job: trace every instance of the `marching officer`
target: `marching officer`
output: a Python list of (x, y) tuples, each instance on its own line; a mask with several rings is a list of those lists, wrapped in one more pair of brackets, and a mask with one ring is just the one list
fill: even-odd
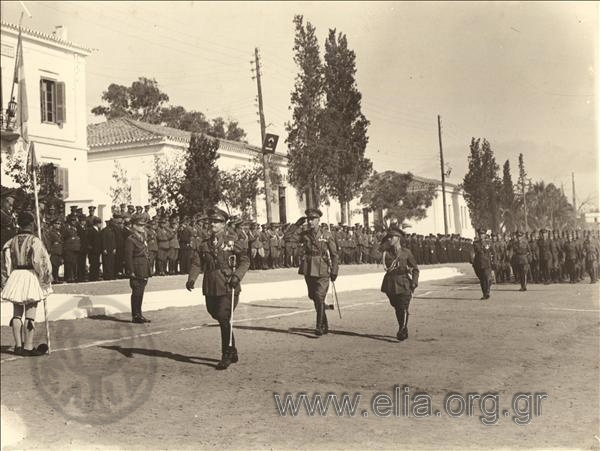
[(479, 228), (478, 233), (478, 238), (473, 243), (473, 253), (471, 261), (472, 265), (480, 283), (483, 295), (481, 300), (486, 300), (490, 298), (490, 293), (492, 278), (492, 260), (493, 256), (491, 243), (487, 238), (485, 230)]
[(140, 214), (135, 214), (131, 216), (131, 232), (125, 240), (124, 257), (125, 270), (130, 280), (130, 286), (132, 290), (131, 299), (132, 322), (137, 324), (148, 323), (152, 321), (143, 316), (142, 311), (143, 298), (146, 285), (151, 273), (145, 229), (146, 222), (145, 217)]
[[(299, 274), (304, 275), (308, 291), (308, 297), (313, 301), (316, 312), (316, 322), (315, 335), (320, 336), (328, 333), (328, 325), (325, 302), (330, 280), (334, 283), (337, 278), (339, 268), (337, 248), (333, 237), (329, 231), (322, 231), (319, 225), (322, 212), (318, 209), (312, 208), (305, 211), (306, 216), (301, 218), (288, 229), (288, 233), (296, 234), (299, 238), (299, 244), (304, 250), (304, 257), (300, 263)], [(300, 227), (307, 221), (307, 227), (304, 231)]]
[(400, 239), (404, 237), (404, 233), (400, 230), (390, 229), (383, 238), (381, 243), (384, 254), (383, 260), (386, 273), (383, 279), (381, 289), (388, 297), (390, 303), (395, 310), (396, 316), (399, 326), (397, 337), (399, 341), (405, 341), (408, 337), (408, 331), (407, 327), (409, 314), (408, 311), (413, 292), (418, 287), (419, 269), (417, 263), (412, 253), (409, 249), (402, 247)]
[(193, 254), (192, 262), (186, 286), (189, 291), (193, 290), (195, 282), (202, 270), (204, 271), (202, 290), (205, 297), (207, 311), (220, 325), (222, 356), (216, 367), (217, 371), (227, 369), (231, 364), (238, 362), (238, 355), (234, 337), (231, 329), (232, 303), (231, 298), (233, 294), (233, 310), (238, 305), (241, 288), (240, 283), (250, 266), (247, 250), (237, 236), (226, 234), (225, 224), (229, 217), (224, 211), (216, 208), (208, 211), (208, 218), (211, 229), (209, 236), (200, 243), (199, 247)]

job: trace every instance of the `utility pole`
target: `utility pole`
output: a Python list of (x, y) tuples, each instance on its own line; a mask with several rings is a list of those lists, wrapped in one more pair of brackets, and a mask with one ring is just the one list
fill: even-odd
[(521, 184), (523, 200), (524, 212), (525, 232), (528, 232), (528, 216), (526, 199), (525, 186), (525, 180), (523, 179)]
[(258, 101), (261, 135), (261, 144), (264, 178), (264, 183), (266, 203), (267, 222), (271, 224), (272, 220), (271, 199), (272, 198), (271, 189), (269, 165), (268, 156), (264, 148), (265, 142), (266, 128), (263, 107), (261, 80), (260, 60), (259, 57), (258, 48), (255, 48), (255, 65), (257, 85), (258, 95)]
[(574, 172), (572, 172), (572, 198), (573, 206), (575, 217), (576, 220), (577, 218), (577, 209), (576, 198), (575, 183)]
[(445, 181), (445, 175), (444, 164), (442, 143), (441, 132), (441, 118), (438, 114), (438, 131), (440, 154), (441, 175), (442, 191), (443, 208), (444, 226), (444, 232), (447, 236), (448, 232), (447, 209), (446, 204)]

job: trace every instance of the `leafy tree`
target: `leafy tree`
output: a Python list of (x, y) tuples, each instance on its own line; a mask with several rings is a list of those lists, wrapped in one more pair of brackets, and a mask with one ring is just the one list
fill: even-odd
[(294, 61), (299, 69), (291, 97), (292, 121), (286, 124), (288, 152), (289, 158), (289, 179), (292, 185), (300, 192), (306, 192), (308, 196), (307, 206), (311, 207), (319, 205), (325, 179), (325, 172), (326, 164), (322, 150), (319, 146), (319, 120), (322, 108), (323, 86), (323, 70), (314, 26), (309, 22), (304, 25), (302, 15), (296, 15), (293, 21), (295, 26), (294, 53)]
[(505, 229), (513, 231), (517, 224), (515, 194), (510, 169), (510, 164), (509, 160), (506, 160), (503, 166), (503, 171), (502, 186), (500, 194), (500, 213), (502, 224)]
[(533, 184), (527, 192), (528, 218), (528, 223), (530, 228), (537, 229), (544, 227), (561, 230), (569, 228), (575, 228), (577, 225), (577, 221), (574, 215), (574, 209), (560, 188), (551, 183), (547, 185), (542, 181)]
[(103, 115), (108, 119), (117, 118), (123, 116), (128, 116), (141, 121), (152, 123), (161, 123), (161, 110), (164, 103), (168, 102), (169, 98), (167, 94), (163, 93), (159, 88), (156, 80), (143, 77), (139, 77), (137, 81), (134, 81), (130, 87), (113, 84), (109, 85), (108, 90), (103, 92), (102, 99), (108, 103), (108, 107), (104, 106), (97, 106), (92, 109), (92, 113), (98, 115)]
[(243, 141), (247, 133), (239, 126), (239, 122), (231, 119), (225, 120), (219, 117), (209, 121), (201, 111), (188, 111), (182, 106), (165, 105), (169, 100), (168, 95), (161, 91), (156, 80), (144, 77), (140, 77), (128, 87), (116, 84), (110, 84), (107, 89), (102, 95), (102, 100), (108, 103), (108, 106), (102, 105), (95, 107), (91, 110), (93, 114), (105, 116), (108, 120), (125, 116), (138, 120), (155, 124), (160, 124), (194, 133), (204, 133), (215, 137), (227, 139), (234, 141)]
[(175, 208), (181, 200), (181, 195), (180, 191), (182, 182), (184, 177), (185, 159), (183, 155), (179, 153), (172, 153), (163, 155), (155, 155), (151, 170), (148, 174), (148, 189), (151, 205), (156, 207), (163, 206)]
[(4, 170), (5, 175), (9, 177), (15, 185), (19, 186), (26, 192), (32, 192), (33, 189), (32, 184), (31, 174), (27, 166), (28, 151), (23, 147), (15, 147), (14, 151), (7, 154), (6, 159), (6, 163)]
[(221, 178), (222, 200), (225, 204), (229, 214), (233, 214), (233, 210), (238, 210), (244, 219), (254, 218), (256, 215), (254, 210), (255, 200), (259, 192), (258, 182), (259, 178), (259, 170), (257, 166), (253, 168), (237, 168), (231, 171), (221, 173)]
[(190, 140), (189, 149), (185, 162), (184, 177), (181, 186), (178, 202), (178, 208), (181, 214), (192, 215), (216, 205), (221, 198), (220, 173), (217, 165), (219, 141), (200, 134), (193, 133)]
[(348, 48), (346, 35), (340, 33), (336, 37), (336, 30), (331, 28), (325, 44), (324, 89), (326, 100), (320, 119), (320, 145), (322, 158), (327, 162), (325, 169), (325, 177), (328, 193), (339, 200), (342, 214), (342, 223), (346, 223), (347, 204), (357, 195), (362, 185), (369, 176), (372, 169), (372, 162), (364, 156), (368, 139), (367, 134), (368, 121), (361, 111), (361, 94), (358, 90), (355, 79), (356, 70), (355, 53)]
[(379, 173), (374, 173), (364, 185), (361, 203), (368, 206), (374, 211), (378, 211), (387, 210), (387, 216), (394, 215), (400, 223), (410, 219), (421, 219), (425, 217), (427, 209), (430, 207), (435, 196), (435, 187), (432, 183), (422, 187), (415, 188), (414, 181), (414, 177), (412, 173), (400, 173), (393, 171), (386, 171)]
[(113, 205), (117, 205), (122, 203), (131, 204), (131, 186), (128, 179), (127, 172), (120, 164), (117, 160), (114, 160), (114, 168), (112, 176), (113, 180), (113, 184), (110, 188), (110, 193)]
[(470, 147), (469, 164), (468, 172), (465, 175), (462, 186), (465, 194), (465, 198), (471, 215), (473, 226), (476, 228), (484, 228), (498, 232), (500, 213), (499, 209), (500, 205), (498, 193), (501, 191), (501, 182), (497, 174), (499, 169), (489, 142), (486, 140), (472, 138)]

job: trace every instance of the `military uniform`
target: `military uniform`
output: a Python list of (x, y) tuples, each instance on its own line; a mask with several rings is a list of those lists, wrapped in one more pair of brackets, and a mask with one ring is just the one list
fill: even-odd
[[(142, 313), (142, 307), (144, 292), (149, 277), (151, 277), (151, 272), (148, 254), (148, 248), (145, 233), (143, 229), (145, 225), (145, 219), (142, 215), (134, 214), (131, 218), (132, 227), (134, 227), (131, 234), (129, 234), (125, 241), (124, 252), (124, 264), (126, 273), (130, 280), (130, 286), (132, 290), (131, 299), (132, 322), (140, 324), (150, 322), (150, 320), (144, 317)], [(142, 230), (137, 229), (142, 227)]]
[[(300, 227), (305, 218), (301, 218), (297, 223), (291, 226), (288, 232), (298, 236), (299, 244), (304, 250), (304, 256), (300, 263), (299, 274), (304, 275), (308, 291), (308, 297), (313, 301), (316, 312), (316, 325), (315, 334), (319, 336), (328, 333), (328, 323), (325, 308), (325, 302), (330, 280), (334, 283), (338, 274), (338, 257), (337, 248), (333, 237), (329, 231), (323, 231), (319, 228), (315, 229), (309, 228), (303, 231)], [(322, 213), (317, 209), (307, 209), (306, 216), (309, 221), (322, 217)]]
[(492, 277), (491, 273), (492, 267), (493, 252), (491, 243), (485, 236), (481, 237), (485, 233), (480, 231), (480, 238), (473, 242), (473, 250), (472, 265), (480, 283), (483, 295), (481, 300), (489, 299), (491, 287)]
[(115, 264), (117, 248), (116, 230), (117, 226), (111, 220), (101, 232), (102, 263), (103, 280), (114, 280), (116, 277), (116, 268)]
[[(200, 273), (204, 272), (202, 287), (202, 292), (205, 297), (207, 311), (219, 323), (221, 335), (222, 358), (216, 369), (226, 369), (230, 364), (238, 361), (238, 354), (230, 323), (232, 312), (231, 298), (233, 293), (234, 302), (233, 309), (237, 306), (241, 289), (240, 283), (248, 269), (250, 264), (246, 249), (243, 242), (237, 239), (237, 235), (229, 235), (223, 230), (218, 233), (213, 233), (201, 242), (197, 251), (193, 252), (192, 262), (186, 288), (191, 291)], [(223, 223), (227, 221), (228, 215), (220, 210), (214, 209), (209, 211), (209, 221)], [(230, 265), (230, 260), (235, 256), (235, 271)], [(231, 347), (229, 341), (230, 333), (232, 337)]]
[(66, 225), (63, 232), (63, 246), (64, 268), (64, 274), (66, 282), (70, 283), (75, 282), (78, 271), (77, 269), (81, 244), (77, 228), (72, 221)]
[(49, 230), (47, 235), (48, 239), (48, 247), (47, 249), (50, 256), (50, 260), (52, 269), (52, 278), (54, 283), (59, 283), (59, 271), (60, 267), (63, 263), (63, 243), (61, 231), (57, 226), (61, 226), (60, 220), (55, 219), (53, 222), (53, 227)]
[(90, 266), (89, 277), (89, 281), (98, 281), (100, 273), (100, 256), (102, 253), (102, 238), (101, 231), (99, 227), (100, 223), (100, 218), (95, 217), (87, 228), (86, 242), (87, 244), (87, 253)]
[(517, 233), (517, 238), (512, 245), (512, 249), (514, 256), (517, 272), (516, 276), (517, 276), (521, 286), (521, 291), (527, 291), (527, 285), (529, 269), (529, 265), (531, 260), (531, 253), (528, 241), (522, 237), (521, 233)]
[(403, 238), (403, 232), (396, 230), (391, 230), (382, 238), (383, 259), (384, 267), (386, 271), (382, 282), (381, 291), (387, 295), (390, 303), (395, 310), (396, 316), (399, 326), (397, 337), (401, 342), (409, 337), (407, 328), (409, 314), (408, 312), (412, 294), (418, 285), (419, 273), (418, 265), (411, 251), (407, 248), (397, 247), (387, 240), (394, 237)]

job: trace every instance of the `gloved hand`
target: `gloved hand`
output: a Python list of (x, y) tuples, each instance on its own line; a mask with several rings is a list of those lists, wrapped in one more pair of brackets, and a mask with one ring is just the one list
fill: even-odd
[(330, 276), (330, 280), (333, 282), (335, 282), (337, 278), (338, 275), (336, 274), (331, 274)]
[(300, 226), (306, 221), (306, 217), (302, 216), (304, 217), (300, 217), (296, 222), (295, 225)]
[(234, 274), (233, 274), (229, 280), (228, 282), (228, 286), (233, 289), (235, 289), (239, 286), (240, 282), (240, 280), (238, 276)]
[(190, 280), (188, 280), (185, 285), (187, 290), (191, 292), (194, 288), (194, 281)]
[(411, 292), (414, 292), (418, 286), (419, 285), (415, 283), (411, 283), (410, 289), (411, 287)]

